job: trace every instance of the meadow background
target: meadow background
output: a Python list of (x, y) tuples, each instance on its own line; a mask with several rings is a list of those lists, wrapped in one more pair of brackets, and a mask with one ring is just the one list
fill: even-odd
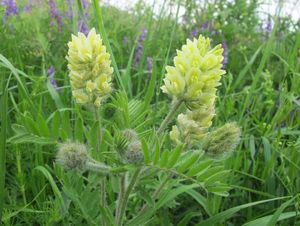
[[(258, 11), (263, 1), (253, 0), (215, 0), (204, 3), (196, 1), (163, 1), (158, 11), (155, 4), (150, 5), (139, 1), (128, 11), (106, 4), (101, 4), (101, 15), (97, 14), (93, 2), (42, 0), (21, 1), (2, 0), (0, 7), (0, 115), (1, 122), (0, 143), (0, 217), (2, 225), (92, 225), (99, 214), (93, 206), (97, 200), (93, 185), (89, 187), (85, 178), (81, 178), (75, 172), (66, 173), (55, 163), (56, 143), (71, 138), (81, 141), (93, 138), (94, 123), (91, 115), (72, 100), (65, 57), (67, 53), (67, 44), (72, 34), (78, 31), (85, 33), (94, 27), (103, 34), (104, 29), (118, 69), (114, 74), (114, 90), (124, 89), (129, 100), (137, 99), (146, 102), (148, 108), (138, 113), (147, 115), (147, 121), (130, 119), (128, 123), (133, 127), (147, 126), (157, 127), (169, 109), (170, 100), (160, 89), (165, 72), (165, 66), (171, 64), (176, 51), (190, 38), (197, 37), (200, 33), (210, 38), (214, 44), (221, 43), (225, 51), (223, 66), (227, 72), (219, 88), (213, 125), (217, 126), (235, 120), (242, 129), (241, 142), (236, 150), (224, 160), (225, 168), (232, 172), (226, 179), (231, 188), (227, 197), (210, 194), (203, 198), (194, 189), (170, 190), (175, 195), (164, 199), (165, 202), (145, 225), (196, 225), (200, 222), (207, 225), (300, 225), (300, 110), (300, 44), (299, 21), (287, 13), (283, 15), (279, 12), (284, 6), (284, 1), (273, 2), (276, 14)], [(101, 110), (104, 120), (113, 121), (114, 110), (109, 99)], [(135, 216), (137, 206), (133, 202), (128, 208), (129, 215)], [(136, 196), (151, 202), (146, 193), (141, 192)], [(61, 179), (74, 190), (62, 189)], [(113, 184), (108, 192), (114, 197)]]

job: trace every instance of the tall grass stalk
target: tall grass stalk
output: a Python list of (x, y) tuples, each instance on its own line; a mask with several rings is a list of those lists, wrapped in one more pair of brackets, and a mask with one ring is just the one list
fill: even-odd
[(102, 16), (102, 12), (98, 0), (93, 0), (95, 10), (96, 14), (96, 18), (98, 22), (98, 25), (99, 31), (106, 47), (111, 57), (112, 62), (114, 70), (114, 73), (116, 73), (117, 81), (120, 86), (121, 89), (125, 91), (125, 87), (122, 80), (117, 64), (108, 38), (106, 33)]
[(4, 74), (1, 74), (1, 80), (0, 87), (1, 85), (0, 100), (0, 104), (1, 108), (0, 113), (1, 124), (0, 141), (0, 223), (2, 218), (2, 213), (4, 205), (5, 182), (6, 164), (6, 146), (7, 126), (7, 117), (8, 119), (7, 111), (7, 104), (8, 94), (7, 87)]

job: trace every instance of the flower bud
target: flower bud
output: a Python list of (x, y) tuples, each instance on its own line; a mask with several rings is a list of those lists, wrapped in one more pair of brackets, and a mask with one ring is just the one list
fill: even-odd
[(121, 133), (124, 138), (129, 142), (134, 141), (132, 140), (137, 140), (138, 138), (138, 136), (136, 132), (132, 129), (126, 128), (128, 129), (124, 129)]
[(239, 144), (241, 132), (240, 128), (235, 124), (237, 123), (226, 123), (226, 124), (219, 128), (209, 133), (207, 137), (205, 139), (202, 145), (203, 150), (208, 153), (217, 155), (229, 152), (235, 149), (238, 144)]
[(127, 151), (126, 149), (125, 155), (126, 161), (129, 163), (135, 164), (140, 163), (143, 159), (144, 158), (140, 141), (137, 140), (132, 142), (128, 145)]
[(64, 143), (59, 144), (58, 151), (56, 158), (56, 162), (63, 166), (66, 169), (74, 169), (82, 171), (85, 171), (86, 169), (87, 164), (88, 160), (88, 152), (86, 146), (83, 144), (77, 143), (73, 143), (69, 141)]
[(76, 142), (71, 142), (70, 141), (63, 143), (59, 144), (57, 156), (56, 154), (56, 162), (66, 169), (69, 170), (76, 169), (74, 170), (84, 171), (88, 170), (97, 172), (102, 173), (108, 173), (111, 171), (111, 167), (108, 166), (89, 157), (86, 145)]
[(192, 144), (199, 143), (206, 134), (208, 128), (211, 124), (211, 120), (212, 116), (210, 118), (210, 116), (207, 112), (199, 110), (199, 111), (192, 112), (194, 111), (189, 111), (188, 110), (186, 114), (179, 114), (177, 118), (177, 126), (173, 126), (171, 131), (170, 134), (170, 139), (177, 143), (178, 144), (183, 143), (188, 144)]

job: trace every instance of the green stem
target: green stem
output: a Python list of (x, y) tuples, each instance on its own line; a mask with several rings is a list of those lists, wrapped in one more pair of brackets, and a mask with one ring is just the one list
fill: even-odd
[(1, 223), (2, 216), (2, 212), (4, 204), (4, 193), (5, 183), (6, 157), (6, 142), (7, 118), (7, 88), (5, 82), (5, 77), (3, 74), (0, 86), (2, 87), (0, 99), (0, 104), (1, 108), (0, 113), (1, 118), (0, 147), (0, 221)]
[(125, 189), (125, 178), (126, 180), (125, 175), (127, 174), (122, 174), (120, 178), (120, 191), (118, 195), (118, 199), (117, 204), (115, 218), (116, 216), (116, 222), (120, 217), (121, 209), (122, 203), (124, 199)]
[(120, 202), (120, 212), (116, 217), (116, 225), (121, 226), (122, 226), (123, 218), (126, 210), (127, 204), (129, 197), (129, 196), (135, 185), (138, 178), (140, 172), (140, 168), (138, 168), (134, 173), (128, 186), (121, 201)]
[[(100, 122), (99, 109), (95, 107), (94, 111), (94, 115), (95, 121), (96, 121), (98, 126), (97, 133), (97, 141), (96, 152), (98, 153), (100, 152), (101, 140), (101, 129)], [(101, 190), (100, 197), (100, 201), (101, 205), (103, 208), (107, 208), (106, 197), (106, 176), (103, 176), (105, 177), (101, 180), (100, 187), (100, 192)], [(102, 218), (102, 225), (105, 226), (107, 225), (105, 221), (105, 218)]]
[(17, 177), (19, 181), (21, 194), (22, 194), (24, 206), (28, 205), (27, 204), (27, 200), (25, 192), (25, 188), (24, 177), (21, 164), (21, 158), (22, 160), (20, 149), (19, 151), (19, 147), (20, 146), (16, 145), (16, 157), (17, 173), (18, 176)]
[(183, 100), (181, 99), (177, 99), (173, 104), (172, 108), (171, 109), (166, 117), (161, 124), (158, 130), (157, 131), (157, 135), (160, 135), (165, 129), (170, 122), (174, 117), (178, 109), (183, 102)]
[(3, 74), (0, 86), (2, 87), (0, 99), (0, 104), (1, 108), (0, 113), (1, 118), (0, 147), (0, 225), (1, 223), (3, 206), (4, 204), (4, 197), (5, 191), (4, 193), (5, 181), (5, 169), (6, 169), (5, 165), (6, 151), (5, 153), (6, 146), (6, 142), (7, 118), (7, 87), (5, 84), (5, 77)]
[(95, 107), (94, 110), (94, 116), (95, 122), (96, 122), (98, 126), (97, 131), (97, 137), (96, 150), (97, 148), (96, 153), (99, 153), (101, 144), (101, 131), (100, 122), (99, 109)]

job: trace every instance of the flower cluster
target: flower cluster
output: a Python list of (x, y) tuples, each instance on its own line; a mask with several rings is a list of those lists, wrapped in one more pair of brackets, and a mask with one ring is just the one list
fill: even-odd
[(214, 106), (210, 106), (208, 107), (203, 107), (193, 111), (187, 110), (186, 114), (179, 114), (177, 118), (177, 125), (174, 125), (170, 133), (170, 138), (177, 143), (183, 143), (191, 145), (196, 144), (201, 142), (204, 137), (208, 134), (208, 130), (212, 123), (212, 120), (214, 116)]
[(51, 67), (49, 67), (47, 71), (48, 77), (50, 80), (51, 85), (52, 85), (55, 90), (58, 90), (59, 88), (57, 84), (55, 79), (54, 78), (55, 73), (55, 69), (52, 65)]
[(136, 67), (138, 67), (139, 62), (142, 56), (143, 48), (144, 48), (144, 44), (148, 31), (147, 27), (146, 29), (145, 27), (142, 31), (141, 35), (139, 37), (137, 45), (137, 49), (135, 55), (134, 62)]
[(102, 44), (102, 40), (93, 27), (86, 37), (83, 33), (79, 32), (78, 36), (72, 35), (72, 40), (68, 44), (69, 49), (67, 58), (68, 62), (68, 67), (70, 71), (69, 76), (72, 89), (72, 93), (77, 103), (84, 104), (92, 104), (97, 107), (99, 107), (103, 98), (112, 91), (111, 80), (113, 69), (110, 65), (111, 64), (110, 55), (106, 51), (106, 47)]
[[(81, 16), (79, 16), (78, 21), (78, 30), (86, 35), (87, 35), (89, 31), (88, 32), (88, 28), (87, 24), (86, 24)], [(88, 19), (90, 16), (87, 10), (88, 6), (88, 1), (86, 0), (82, 0), (82, 4), (84, 13), (84, 17)]]
[(217, 45), (214, 49), (210, 49), (210, 40), (200, 35), (199, 38), (192, 41), (188, 39), (187, 44), (182, 47), (182, 50), (177, 50), (177, 55), (174, 59), (174, 66), (166, 66), (167, 73), (164, 80), (164, 85), (161, 89), (166, 93), (176, 98), (184, 101), (189, 105), (194, 106), (192, 105), (206, 104), (207, 102), (212, 103), (214, 102), (215, 98), (216, 87), (221, 83), (219, 83), (221, 76), (226, 72), (220, 68), (222, 68), (223, 52), (221, 45)]
[(18, 8), (16, 4), (16, 0), (6, 0), (2, 2), (2, 4), (7, 7), (6, 8), (4, 19), (3, 17), (4, 23), (10, 15), (18, 15)]
[(223, 56), (224, 57), (222, 62), (223, 68), (225, 68), (228, 62), (228, 46), (226, 41), (224, 39), (222, 42), (222, 48), (224, 49)]
[(63, 26), (63, 19), (59, 10), (57, 7), (57, 6), (54, 0), (50, 0), (48, 1), (50, 16), (51, 14), (51, 25), (54, 26), (55, 22), (56, 22), (59, 28), (59, 30), (61, 30)]
[(128, 144), (125, 151), (124, 152), (121, 156), (124, 158), (127, 163), (136, 164), (140, 163), (143, 159), (144, 158), (142, 150), (141, 143), (135, 131), (131, 129), (124, 129), (122, 132), (122, 137), (125, 138), (125, 139)]
[(67, 0), (67, 8), (68, 8), (65, 14), (66, 14), (66, 17), (71, 20), (73, 19), (73, 8), (74, 0)]
[(189, 38), (192, 39), (195, 37), (197, 37), (199, 34), (199, 29), (198, 28), (194, 28), (193, 31), (192, 29), (189, 35)]
[(170, 133), (170, 138), (178, 143), (184, 142), (192, 144), (201, 140), (206, 134), (211, 125), (215, 110), (216, 88), (220, 83), (221, 74), (222, 75), (226, 73), (222, 70), (223, 52), (221, 45), (218, 45), (212, 49), (210, 49), (210, 40), (200, 35), (198, 39), (191, 40), (187, 40), (187, 44), (182, 47), (182, 50), (177, 50), (177, 55), (174, 59), (174, 66), (168, 66), (166, 76), (162, 90), (166, 93), (170, 95), (175, 99), (184, 101), (189, 110), (185, 113), (179, 115), (177, 119), (178, 125), (173, 127)]

